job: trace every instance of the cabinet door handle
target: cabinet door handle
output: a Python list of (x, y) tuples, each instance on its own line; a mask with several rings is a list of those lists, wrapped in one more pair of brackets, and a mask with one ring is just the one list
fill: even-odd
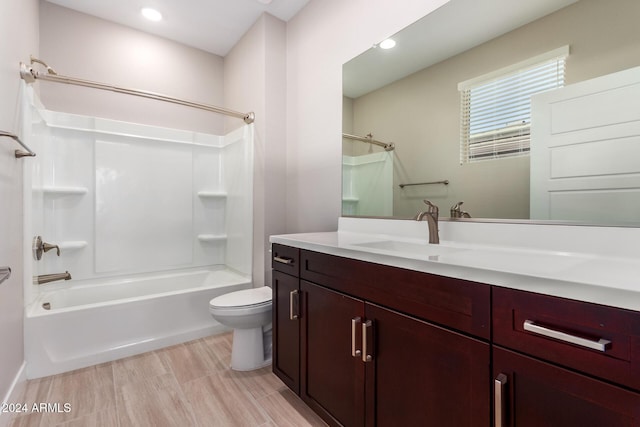
[(599, 351), (604, 352), (606, 351), (611, 343), (611, 341), (605, 339), (591, 340), (548, 328), (540, 325), (535, 324), (535, 322), (530, 320), (525, 320), (523, 326), (524, 330), (540, 335), (580, 346)]
[(291, 258), (275, 256), (273, 258), (274, 261), (284, 264), (289, 265), (293, 263), (293, 259)]
[(351, 320), (351, 335), (352, 333), (351, 342), (351, 353), (352, 357), (360, 357), (362, 354), (362, 350), (357, 348), (357, 340), (356, 336), (358, 332), (358, 325), (361, 324), (362, 320), (360, 317), (356, 317)]
[(372, 321), (367, 319), (362, 325), (362, 358), (363, 362), (369, 362), (373, 360), (373, 352), (368, 348), (371, 343), (373, 335), (372, 334)]
[(295, 320), (299, 318), (299, 314), (297, 310), (294, 310), (294, 299), (297, 304), (296, 304), (299, 308), (299, 292), (298, 290), (294, 290), (290, 292), (290, 320)]
[(503, 427), (506, 423), (506, 406), (504, 401), (505, 397), (505, 390), (507, 382), (507, 376), (501, 372), (494, 380), (494, 427)]

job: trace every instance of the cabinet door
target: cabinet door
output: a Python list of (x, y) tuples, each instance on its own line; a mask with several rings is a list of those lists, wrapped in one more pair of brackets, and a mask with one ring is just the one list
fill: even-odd
[(295, 277), (273, 270), (273, 357), (272, 362), (273, 372), (291, 389), (297, 394), (300, 394), (299, 378), (300, 374), (299, 355), (300, 322), (298, 314), (299, 307), (297, 305), (299, 294), (299, 279)]
[(364, 306), (362, 301), (305, 281), (301, 281), (302, 303), (302, 324), (301, 397), (310, 407), (331, 425), (358, 426), (364, 425), (364, 365), (360, 354), (354, 355), (353, 343), (360, 350), (361, 330), (361, 320), (363, 316)]
[(527, 427), (531, 426), (564, 427), (614, 426), (619, 427), (640, 425), (640, 395), (595, 379), (498, 347), (494, 347), (494, 381), (496, 426), (508, 426)]
[(364, 353), (372, 353), (372, 360), (366, 363), (366, 426), (490, 426), (490, 349), (489, 344), (436, 326), (381, 307), (366, 303), (365, 317), (373, 323), (374, 349), (366, 348)]

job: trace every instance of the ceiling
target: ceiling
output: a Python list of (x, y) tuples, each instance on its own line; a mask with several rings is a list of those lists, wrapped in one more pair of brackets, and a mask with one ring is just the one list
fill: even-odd
[[(46, 0), (52, 3), (166, 38), (224, 57), (247, 31), (264, 11), (284, 21), (288, 21), (310, 1), (308, 0), (272, 0), (269, 5), (266, 0), (99, 0)], [(159, 22), (151, 22), (142, 17), (140, 11), (143, 7), (152, 7), (162, 13), (164, 19)]]
[(393, 49), (385, 50), (378, 47), (372, 48), (345, 64), (343, 68), (343, 94), (351, 98), (356, 98), (483, 43), (576, 2), (576, 0), (451, 0), (440, 8), (391, 37), (398, 43)]

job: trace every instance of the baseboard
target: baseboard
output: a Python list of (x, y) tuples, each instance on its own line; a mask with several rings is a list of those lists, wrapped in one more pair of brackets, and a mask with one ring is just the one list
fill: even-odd
[[(26, 362), (23, 362), (12, 383), (9, 389), (3, 398), (2, 403), (17, 403), (26, 386), (27, 377), (26, 376)], [(11, 421), (13, 414), (0, 411), (0, 427), (7, 427)]]

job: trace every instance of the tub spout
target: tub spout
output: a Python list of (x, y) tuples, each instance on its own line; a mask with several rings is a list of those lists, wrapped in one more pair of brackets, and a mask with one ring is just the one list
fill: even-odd
[(69, 280), (72, 278), (69, 272), (67, 271), (64, 273), (59, 273), (42, 275), (36, 276), (34, 282), (37, 284), (44, 284), (55, 281), (64, 280)]

